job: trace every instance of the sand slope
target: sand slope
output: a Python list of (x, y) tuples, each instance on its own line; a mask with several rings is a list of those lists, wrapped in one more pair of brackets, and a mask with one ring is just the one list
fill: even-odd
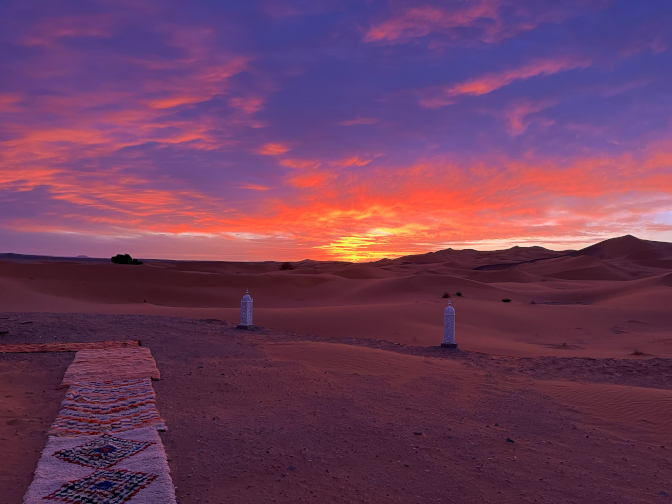
[[(219, 321), (168, 317), (13, 313), (7, 342), (68, 341), (98, 341), (102, 339), (140, 339), (156, 360), (162, 379), (153, 383), (158, 407), (170, 428), (162, 436), (179, 502), (419, 502), (664, 502), (672, 492), (670, 450), (672, 446), (672, 371), (671, 359), (632, 359), (512, 358), (342, 337), (299, 336), (270, 330), (244, 331)], [(20, 502), (65, 389), (55, 390), (73, 354), (0, 354), (0, 401), (5, 407), (0, 429), (4, 457), (0, 458), (1, 502)]]
[(515, 247), (504, 251), (449, 250), (365, 264), (308, 261), (296, 262), (294, 270), (280, 271), (278, 263), (148, 261), (142, 266), (120, 266), (101, 260), (54, 259), (16, 256), (0, 256), (0, 305), (3, 311), (28, 311), (174, 315), (237, 320), (240, 299), (248, 287), (255, 301), (255, 322), (265, 327), (326, 336), (348, 335), (421, 345), (435, 345), (441, 340), (444, 293), (448, 293), (457, 311), (457, 338), (461, 349), (520, 356), (553, 355), (607, 357), (628, 357), (634, 352), (657, 356), (672, 356), (672, 312), (669, 308), (672, 286), (672, 244), (640, 240), (630, 235), (609, 240), (579, 251), (552, 251), (538, 247)]

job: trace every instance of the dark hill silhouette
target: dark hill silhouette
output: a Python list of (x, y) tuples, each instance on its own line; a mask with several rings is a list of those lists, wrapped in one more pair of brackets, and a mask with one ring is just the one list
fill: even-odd
[[(605, 240), (580, 250), (553, 251), (539, 246), (527, 247), (515, 246), (509, 249), (492, 251), (478, 251), (473, 249), (455, 250), (450, 248), (424, 254), (410, 255), (391, 260), (387, 259), (378, 263), (394, 265), (442, 264), (446, 267), (482, 271), (500, 271), (515, 268), (526, 268), (545, 263), (549, 260), (567, 258), (592, 257), (601, 261), (619, 260), (619, 264), (624, 261), (644, 267), (670, 269), (672, 265), (672, 243), (643, 240), (631, 235), (626, 235)], [(630, 274), (620, 270), (616, 271), (613, 266), (602, 264), (597, 270), (579, 271), (571, 275), (599, 279), (625, 279), (632, 278)]]
[(424, 264), (449, 263), (460, 264), (462, 268), (471, 269), (492, 269), (496, 270), (505, 269), (522, 263), (558, 257), (565, 255), (570, 251), (555, 251), (538, 246), (526, 247), (515, 246), (508, 249), (488, 251), (480, 251), (472, 249), (455, 250), (451, 248), (428, 253), (405, 256), (392, 260), (384, 260), (389, 263), (404, 264)]
[(655, 259), (661, 259), (672, 254), (672, 243), (643, 240), (631, 235), (627, 235), (615, 238), (608, 239), (570, 254), (574, 256), (588, 255), (602, 259), (614, 259), (625, 257), (636, 260)]

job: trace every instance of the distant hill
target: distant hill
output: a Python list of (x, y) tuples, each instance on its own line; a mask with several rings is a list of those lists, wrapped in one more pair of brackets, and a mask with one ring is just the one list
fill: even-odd
[(405, 256), (392, 260), (383, 260), (391, 264), (434, 264), (441, 263), (447, 266), (463, 269), (490, 269), (494, 270), (505, 269), (519, 264), (563, 256), (574, 251), (555, 251), (538, 246), (526, 247), (515, 246), (509, 249), (490, 251), (480, 251), (473, 249), (454, 250), (451, 248), (423, 254)]
[(67, 261), (90, 262), (109, 262), (109, 259), (93, 258), (82, 255), (75, 257), (66, 257), (39, 255), (28, 255), (12, 253), (0, 253), (0, 261), (30, 261), (53, 262)]
[(573, 256), (581, 256), (586, 255), (596, 257), (600, 259), (615, 259), (625, 257), (629, 259), (638, 260), (663, 259), (672, 256), (672, 243), (643, 240), (631, 235), (624, 236), (605, 240), (593, 245), (572, 253)]
[(423, 254), (410, 255), (391, 260), (387, 259), (379, 262), (384, 262), (388, 264), (440, 264), (459, 269), (471, 269), (481, 271), (491, 271), (506, 270), (518, 266), (535, 264), (536, 262), (563, 257), (571, 257), (590, 256), (601, 260), (620, 259), (625, 259), (656, 267), (668, 267), (666, 263), (672, 259), (672, 243), (643, 240), (631, 235), (619, 237), (605, 240), (580, 250), (553, 251), (539, 246), (525, 247), (515, 246), (508, 249), (492, 251), (480, 251), (472, 249), (455, 250), (451, 248)]

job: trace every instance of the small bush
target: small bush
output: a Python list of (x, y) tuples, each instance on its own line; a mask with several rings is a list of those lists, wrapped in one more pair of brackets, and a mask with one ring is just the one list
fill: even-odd
[(510, 303), (511, 301), (512, 300), (508, 298), (504, 298), (503, 300), (502, 298), (502, 302), (506, 303)]
[(448, 292), (444, 292), (443, 296), (441, 297), (445, 298), (449, 298), (451, 297)]
[(638, 349), (635, 348), (632, 353), (632, 355), (637, 356), (641, 356), (646, 355), (646, 354)]
[(143, 263), (137, 259), (133, 259), (129, 254), (118, 254), (112, 257), (111, 261), (116, 264), (131, 265), (142, 265)]
[(457, 292), (456, 294), (459, 298), (460, 297), (463, 295), (461, 292)]
[(294, 267), (291, 263), (287, 262), (285, 262), (281, 264), (279, 269), (282, 270), (293, 270), (294, 268)]

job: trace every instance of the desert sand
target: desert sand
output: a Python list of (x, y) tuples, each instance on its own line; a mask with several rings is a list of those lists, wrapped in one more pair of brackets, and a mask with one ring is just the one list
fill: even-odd
[[(488, 252), (450, 250), (365, 264), (301, 261), (291, 271), (279, 271), (279, 262), (249, 263), (146, 261), (143, 266), (113, 265), (108, 260), (48, 258), (0, 255), (0, 332), (0, 343), (33, 343), (138, 339), (153, 352), (163, 379), (154, 383), (159, 409), (170, 429), (163, 436), (179, 502), (658, 502), (672, 495), (672, 245), (625, 236), (578, 251), (552, 251), (537, 247)], [(20, 503), (65, 390), (57, 388), (75, 354), (66, 353), (0, 354), (0, 438), (5, 456), (0, 459), (1, 502)], [(456, 310), (458, 351), (439, 349), (446, 292)], [(254, 299), (256, 331), (236, 330), (240, 299), (247, 287)]]

